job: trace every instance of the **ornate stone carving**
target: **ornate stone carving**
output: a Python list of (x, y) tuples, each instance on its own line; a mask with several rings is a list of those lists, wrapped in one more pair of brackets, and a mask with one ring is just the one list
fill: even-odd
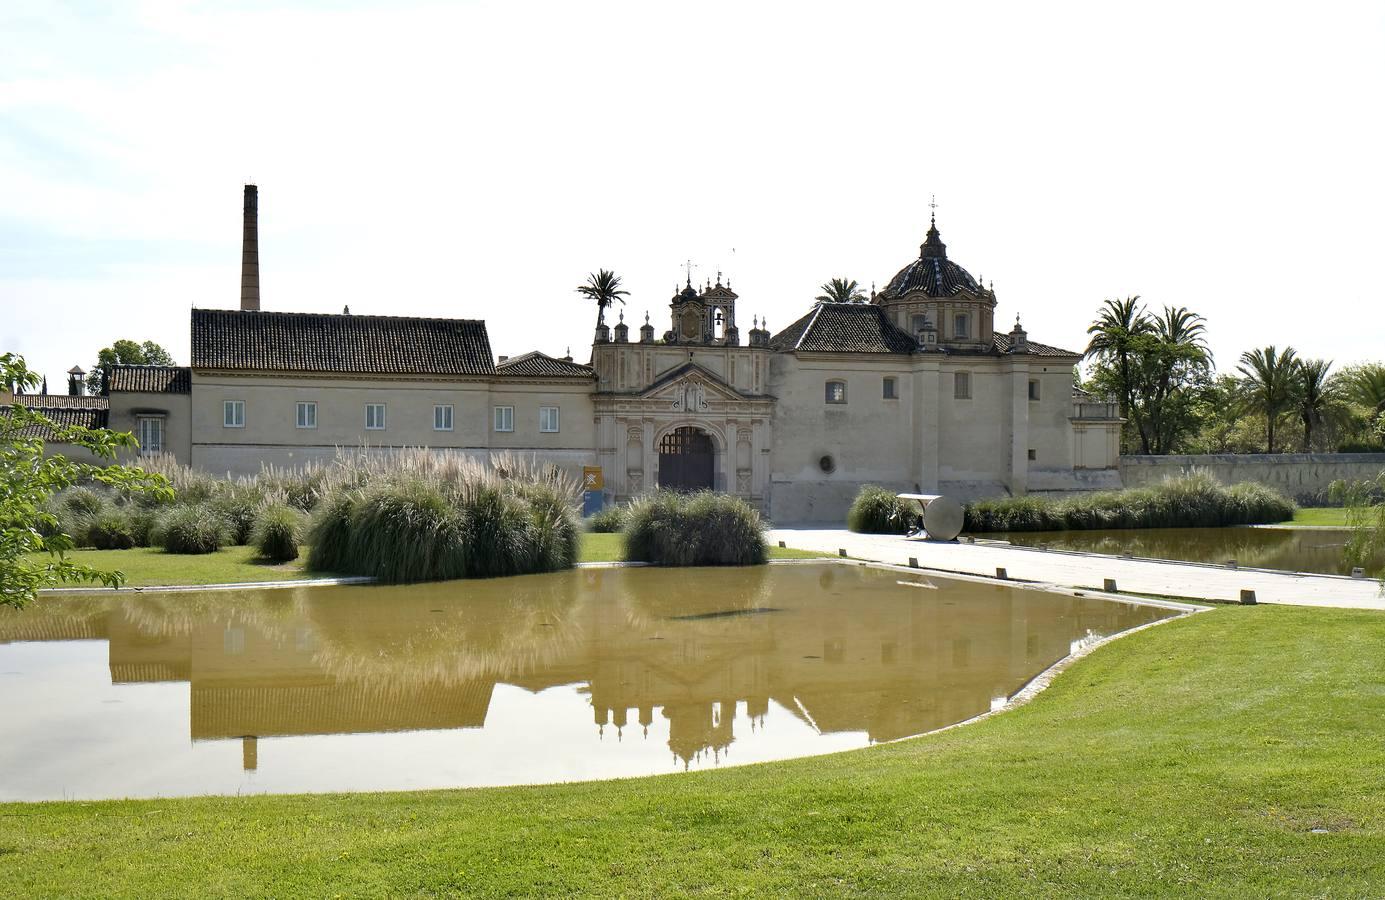
[(675, 388), (671, 406), (674, 411), (707, 411), (708, 407), (705, 386), (700, 382), (687, 382)]
[(747, 469), (741, 469), (737, 471), (737, 484), (736, 489), (738, 494), (747, 495), (751, 494), (751, 470)]

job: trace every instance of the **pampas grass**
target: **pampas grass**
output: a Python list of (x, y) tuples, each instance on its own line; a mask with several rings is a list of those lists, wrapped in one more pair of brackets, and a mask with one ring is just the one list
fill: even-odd
[(302, 515), (300, 511), (286, 504), (276, 503), (260, 508), (253, 527), (250, 541), (261, 557), (278, 562), (287, 562), (299, 558), (298, 538)]
[(624, 533), (627, 558), (667, 566), (752, 565), (764, 563), (767, 557), (763, 523), (757, 511), (739, 498), (707, 491), (685, 494), (660, 490), (630, 502)]
[(1055, 499), (1033, 496), (980, 501), (967, 506), (965, 530), (973, 533), (1094, 529), (1202, 527), (1276, 523), (1292, 518), (1297, 505), (1271, 488), (1253, 482), (1226, 487), (1204, 471), (1194, 470), (1188, 474), (1169, 478), (1158, 485)]
[(204, 504), (192, 504), (173, 508), (162, 518), (156, 529), (156, 542), (168, 552), (183, 554), (203, 554), (215, 552), (227, 543), (230, 537), (228, 527), (217, 511)]
[(917, 518), (910, 504), (899, 499), (895, 493), (876, 485), (865, 485), (859, 491), (848, 512), (848, 527), (852, 532), (886, 534), (907, 534)]

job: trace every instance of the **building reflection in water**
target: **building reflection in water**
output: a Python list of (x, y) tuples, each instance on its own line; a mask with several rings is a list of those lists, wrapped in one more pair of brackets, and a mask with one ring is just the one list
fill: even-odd
[[(872, 743), (917, 734), (974, 716), (1014, 693), (1078, 642), (1165, 617), (1168, 611), (1011, 587), (908, 576), (871, 568), (824, 564), (732, 569), (599, 569), (486, 581), (387, 587), (350, 587), (45, 599), (27, 610), (0, 614), (0, 642), (105, 639), (112, 684), (189, 683), (192, 740), (241, 740), (244, 769), (258, 767), (258, 739), (283, 736), (483, 728), (499, 683), (537, 692), (565, 685), (584, 686), (603, 745), (646, 739), (657, 714), (668, 720), (668, 746), (681, 768), (702, 760), (720, 761), (763, 727), (773, 702), (821, 734), (864, 733)], [(535, 720), (525, 725), (541, 741), (545, 723)], [(749, 733), (733, 733), (739, 710)]]

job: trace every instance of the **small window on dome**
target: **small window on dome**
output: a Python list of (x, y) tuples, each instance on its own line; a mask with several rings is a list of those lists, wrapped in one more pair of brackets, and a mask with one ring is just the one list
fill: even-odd
[(954, 315), (954, 338), (967, 338), (969, 335), (969, 315), (964, 313)]

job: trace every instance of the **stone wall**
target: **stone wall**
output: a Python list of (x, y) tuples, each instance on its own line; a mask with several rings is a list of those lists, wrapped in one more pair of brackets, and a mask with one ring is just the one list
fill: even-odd
[(1269, 485), (1302, 502), (1321, 502), (1326, 496), (1330, 484), (1335, 480), (1362, 480), (1375, 477), (1385, 470), (1385, 453), (1349, 454), (1286, 453), (1282, 454), (1228, 454), (1149, 456), (1123, 456), (1120, 460), (1120, 477), (1125, 488), (1157, 483), (1168, 476), (1182, 474), (1194, 467), (1207, 470), (1225, 484), (1249, 481)]

